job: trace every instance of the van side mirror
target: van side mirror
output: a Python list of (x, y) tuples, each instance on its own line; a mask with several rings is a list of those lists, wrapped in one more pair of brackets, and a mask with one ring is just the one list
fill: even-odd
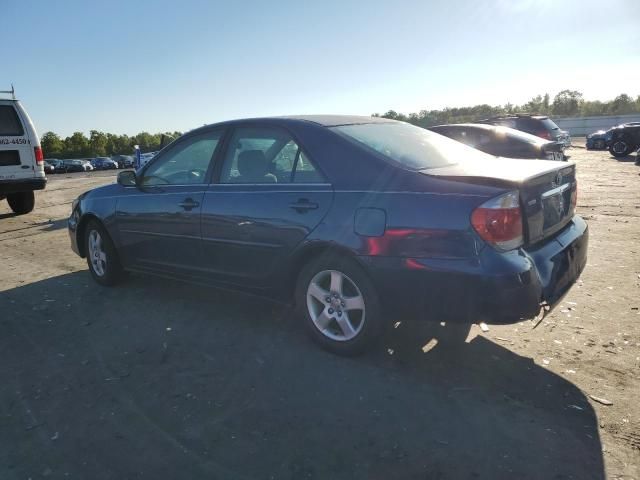
[(136, 175), (134, 170), (125, 170), (118, 173), (117, 179), (117, 183), (123, 186), (136, 186), (137, 182)]

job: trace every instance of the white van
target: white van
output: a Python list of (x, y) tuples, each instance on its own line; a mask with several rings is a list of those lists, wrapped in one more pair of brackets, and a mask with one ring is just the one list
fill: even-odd
[(26, 214), (34, 209), (34, 190), (44, 189), (46, 184), (43, 155), (38, 136), (32, 122), (27, 113), (18, 100), (15, 100), (13, 89), (9, 91), (0, 91), (0, 94), (12, 94), (10, 99), (0, 99), (0, 200), (6, 198), (11, 209), (17, 214)]

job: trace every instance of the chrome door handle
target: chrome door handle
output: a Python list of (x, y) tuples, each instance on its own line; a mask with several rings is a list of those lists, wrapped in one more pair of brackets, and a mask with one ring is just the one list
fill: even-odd
[(199, 202), (195, 201), (190, 198), (187, 198), (182, 202), (177, 205), (188, 211), (199, 206), (200, 204)]
[(299, 212), (299, 213), (303, 213), (309, 210), (313, 210), (318, 209), (319, 205), (317, 203), (311, 202), (307, 199), (299, 199), (298, 201), (289, 205), (289, 207)]

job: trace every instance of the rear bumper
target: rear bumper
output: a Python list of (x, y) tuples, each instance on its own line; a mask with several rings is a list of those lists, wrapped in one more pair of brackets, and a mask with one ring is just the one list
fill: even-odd
[(586, 264), (588, 241), (588, 226), (582, 218), (575, 216), (570, 224), (552, 239), (537, 247), (500, 253), (486, 246), (475, 259), (411, 259), (407, 264), (407, 259), (374, 257), (359, 257), (370, 273), (389, 315), (395, 318), (402, 317), (421, 318), (431, 320), (470, 323), (481, 321), (496, 324), (514, 323), (538, 314), (542, 305), (546, 304), (553, 308), (568, 291), (578, 278)]
[(38, 190), (44, 189), (47, 181), (43, 176), (42, 178), (17, 179), (5, 180), (0, 180), (0, 195)]

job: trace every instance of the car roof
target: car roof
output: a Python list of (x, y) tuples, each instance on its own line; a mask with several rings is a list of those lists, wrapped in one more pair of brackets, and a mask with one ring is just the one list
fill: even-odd
[(273, 124), (279, 124), (283, 125), (292, 124), (313, 124), (325, 127), (329, 127), (360, 124), (383, 123), (402, 123), (397, 121), (381, 117), (346, 115), (316, 114), (318, 115), (294, 115), (263, 117), (247, 118), (231, 120), (209, 124), (194, 130), (195, 131), (215, 126), (238, 125), (245, 123), (263, 122)]
[(511, 138), (529, 143), (549, 143), (550, 141), (520, 130), (500, 125), (471, 123), (462, 123), (460, 124), (446, 124), (429, 127), (429, 129), (433, 129), (441, 127), (444, 128), (458, 127), (475, 129), (495, 132), (499, 133), (502, 132)]
[[(492, 124), (472, 123), (460, 123), (458, 124), (443, 124), (434, 126), (428, 128), (453, 127), (458, 127), (471, 128), (469, 127), (487, 130), (494, 130), (500, 127)], [(502, 128), (508, 128), (507, 126)]]
[(549, 118), (547, 115), (531, 114), (507, 114), (503, 115), (498, 115), (487, 118), (485, 121), (495, 120), (502, 119), (511, 119), (526, 118), (530, 118), (539, 120), (543, 120)]

